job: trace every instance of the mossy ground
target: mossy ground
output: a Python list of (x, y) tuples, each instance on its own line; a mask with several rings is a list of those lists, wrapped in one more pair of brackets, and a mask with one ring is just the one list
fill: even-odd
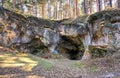
[(1, 50), (4, 48), (0, 48), (0, 77), (3, 78), (9, 78), (7, 77), (16, 78), (50, 78), (77, 78), (81, 77), (86, 78), (102, 78), (108, 74), (108, 75), (112, 73), (112, 75), (113, 73), (115, 78), (119, 78), (120, 77), (119, 73), (120, 73), (119, 69), (120, 61), (120, 56), (119, 52), (117, 52), (114, 54), (113, 55), (102, 58), (93, 59), (88, 61), (72, 60), (67, 59), (63, 58), (59, 59), (44, 59), (37, 56), (31, 55), (33, 54), (20, 53), (12, 51), (6, 50)]

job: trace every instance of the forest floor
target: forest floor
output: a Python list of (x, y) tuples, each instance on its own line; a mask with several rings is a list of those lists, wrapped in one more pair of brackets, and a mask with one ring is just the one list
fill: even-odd
[(6, 48), (0, 47), (0, 78), (120, 78), (120, 52), (117, 52), (112, 55), (108, 57), (93, 59), (88, 61), (72, 60), (67, 59), (63, 58), (59, 59), (44, 59), (37, 56), (35, 56), (31, 54), (21, 53), (15, 52)]

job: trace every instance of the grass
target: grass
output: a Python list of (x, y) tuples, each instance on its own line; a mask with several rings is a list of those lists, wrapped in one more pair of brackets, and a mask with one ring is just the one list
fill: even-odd
[(90, 68), (89, 66), (89, 71), (93, 73), (97, 72), (98, 71), (98, 67), (96, 66), (91, 66)]
[(98, 71), (100, 69), (95, 65), (91, 65), (93, 66), (89, 65), (88, 61), (76, 61), (70, 65), (71, 68), (80, 69), (82, 70), (83, 69), (87, 70), (89, 72), (94, 73)]
[(37, 66), (41, 66), (40, 67), (46, 70), (49, 70), (53, 68), (53, 67), (52, 63), (48, 62), (49, 61), (36, 56), (30, 54), (20, 53), (14, 54), (16, 53), (6, 53), (8, 54), (2, 53), (4, 54), (0, 54), (0, 67), (21, 67), (21, 70), (28, 71), (33, 71), (31, 70)]
[(70, 65), (70, 67), (75, 68), (82, 68), (86, 66), (85, 62), (81, 62), (83, 61), (79, 62), (75, 62)]
[(51, 70), (53, 68), (53, 64), (49, 62), (46, 61), (46, 60), (42, 60), (40, 61), (40, 65), (43, 69), (47, 70)]

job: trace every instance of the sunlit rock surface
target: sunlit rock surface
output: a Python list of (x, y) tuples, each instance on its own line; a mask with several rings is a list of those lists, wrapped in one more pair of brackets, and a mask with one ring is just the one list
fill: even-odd
[(85, 51), (83, 56), (82, 59), (90, 59), (91, 57), (91, 48), (97, 48), (108, 49), (119, 50), (120, 48), (120, 11), (118, 10), (108, 11), (104, 11), (93, 14), (88, 16), (88, 15), (76, 18), (77, 19), (67, 19), (59, 21), (48, 20), (46, 19), (42, 19), (34, 17), (25, 17), (16, 13), (15, 13), (3, 8), (0, 8), (0, 46), (8, 47), (12, 49), (17, 49), (18, 51), (29, 52), (34, 53), (38, 48), (40, 51), (46, 48), (48, 51), (49, 52), (57, 54), (60, 53), (69, 53), (68, 58), (74, 59), (78, 59), (75, 57), (80, 57), (80, 53), (83, 53), (81, 49), (81, 47), (84, 47)]
[[(90, 59), (91, 57), (91, 49), (95, 48), (108, 49), (116, 50), (116, 52), (119, 48), (120, 50), (120, 18), (119, 20), (120, 16), (120, 11), (119, 10), (115, 10), (111, 11), (104, 11), (93, 14), (85, 18), (85, 16), (81, 17), (79, 17), (70, 23), (68, 24), (62, 24), (60, 27), (60, 33), (63, 37), (63, 35), (68, 38), (71, 43), (77, 42), (73, 45), (80, 46), (80, 43), (82, 44), (83, 43), (85, 50), (84, 54), (82, 58), (83, 60), (86, 59)], [(83, 42), (81, 43), (80, 41), (81, 41)], [(72, 27), (71, 25), (72, 23)]]
[(32, 49), (36, 49), (33, 47), (35, 47), (38, 45), (31, 46), (31, 42), (33, 45), (33, 42), (32, 41), (36, 39), (41, 41), (38, 42), (38, 44), (42, 44), (37, 46), (39, 47), (43, 46), (47, 46), (50, 51), (50, 52), (57, 53), (59, 52), (56, 49), (57, 44), (59, 41), (59, 33), (55, 30), (57, 30), (56, 27), (58, 26), (57, 22), (56, 22), (49, 20), (43, 19), (39, 19), (35, 17), (25, 17), (21, 15), (15, 13), (3, 8), (0, 8), (0, 37), (0, 45), (3, 46), (13, 48), (19, 49), (17, 50), (25, 52), (24, 51), (28, 52)]

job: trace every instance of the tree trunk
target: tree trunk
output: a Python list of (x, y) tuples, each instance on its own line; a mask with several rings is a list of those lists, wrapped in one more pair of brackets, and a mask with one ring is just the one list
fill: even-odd
[(84, 0), (84, 13), (87, 14), (87, 0)]
[(41, 8), (42, 10), (42, 4), (39, 4), (39, 13), (38, 13), (40, 18), (42, 18), (42, 13)]
[(51, 1), (49, 0), (48, 1), (48, 8), (47, 6), (48, 12), (48, 18), (51, 19), (51, 4), (50, 6)]
[(79, 12), (78, 9), (78, 0), (75, 0), (75, 4), (76, 10), (76, 17), (77, 17), (79, 13), (77, 12)]
[(112, 7), (112, 0), (109, 0), (110, 7)]
[(104, 10), (106, 7), (106, 0), (104, 0), (104, 8), (105, 6)]
[(73, 1), (73, 9), (72, 7), (73, 11), (73, 18), (76, 18), (76, 14), (75, 7), (75, 3)]
[(98, 10), (101, 11), (101, 0), (98, 0)]
[(60, 15), (60, 19), (62, 19), (62, 1), (60, 1), (60, 7), (59, 5)]
[(120, 0), (118, 0), (118, 8), (120, 8)]
[(45, 7), (45, 4), (43, 2), (42, 7), (42, 18), (44, 18), (44, 13), (45, 9), (44, 11)]
[(92, 13), (92, 0), (89, 2), (90, 6), (90, 13)]
[(37, 9), (38, 6), (36, 2), (36, 18), (38, 15), (38, 7)]
[(57, 1), (55, 1), (54, 8), (54, 19), (57, 19)]

